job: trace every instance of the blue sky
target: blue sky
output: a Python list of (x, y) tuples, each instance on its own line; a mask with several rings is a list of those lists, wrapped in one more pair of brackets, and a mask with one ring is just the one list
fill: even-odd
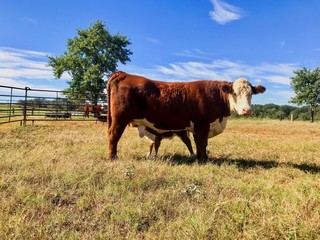
[(66, 80), (70, 79), (66, 74), (59, 80), (54, 79), (52, 71), (47, 65), (47, 55), (60, 56), (66, 49), (67, 39), (75, 37), (78, 29), (84, 29), (97, 20), (103, 21), (111, 34), (119, 33), (128, 37), (132, 43), (129, 47), (132, 51), (131, 61), (125, 65), (119, 65), (118, 69), (129, 73), (142, 75), (154, 79), (169, 81), (185, 81), (205, 79), (213, 79), (233, 81), (240, 77), (248, 78), (253, 85), (262, 84), (267, 87), (266, 93), (253, 97), (253, 103), (260, 104), (270, 103), (287, 104), (294, 93), (290, 86), (290, 79), (293, 75), (293, 71), (301, 67), (314, 68), (320, 66), (320, 0), (270, 0), (266, 1), (248, 0), (163, 0), (159, 1), (145, 0), (93, 0), (89, 1), (79, 0), (57, 0), (53, 1), (43, 0), (0, 0), (0, 85), (53, 89), (62, 89), (67, 87)]

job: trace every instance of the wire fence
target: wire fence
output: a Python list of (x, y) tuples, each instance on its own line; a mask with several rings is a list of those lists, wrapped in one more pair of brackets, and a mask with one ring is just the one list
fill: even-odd
[[(27, 122), (44, 121), (96, 121), (98, 120), (103, 122), (106, 121), (106, 102), (102, 100), (98, 101), (98, 105), (91, 105), (88, 100), (83, 98), (73, 99), (69, 99), (64, 91), (37, 89), (32, 89), (28, 87), (23, 88), (0, 85), (0, 124), (3, 124), (13, 122), (20, 122), (20, 124), (25, 126)], [(99, 99), (105, 99), (105, 95), (101, 95)]]

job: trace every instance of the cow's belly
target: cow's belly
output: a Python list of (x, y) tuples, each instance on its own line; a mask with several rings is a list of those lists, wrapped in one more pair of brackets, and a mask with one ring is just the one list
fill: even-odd
[[(211, 138), (223, 132), (226, 126), (227, 121), (228, 117), (223, 117), (222, 121), (221, 121), (218, 119), (211, 123), (210, 122), (210, 126), (208, 134), (208, 138)], [(192, 122), (190, 122), (190, 127), (186, 128), (186, 130), (191, 132), (194, 133), (194, 123)]]
[[(139, 137), (143, 138), (144, 137), (146, 138), (153, 143), (155, 143), (156, 135), (153, 134), (146, 130), (146, 127), (142, 125), (140, 125), (136, 128), (138, 128), (139, 136)], [(169, 136), (163, 135), (161, 136), (163, 140), (164, 138), (167, 139), (171, 139), (175, 136), (177, 135), (174, 132), (173, 134), (169, 134)]]
[(138, 128), (139, 136), (140, 137), (142, 138), (145, 137), (149, 140), (154, 143), (155, 141), (156, 136), (155, 135), (150, 133), (151, 132), (146, 131), (146, 127), (142, 125), (140, 125), (136, 128)]
[(141, 125), (147, 127), (160, 134), (161, 134), (169, 132), (177, 132), (187, 130), (185, 129), (160, 129), (155, 127), (155, 124), (154, 124), (150, 122), (147, 119), (143, 118), (145, 119), (135, 119), (132, 121), (133, 125), (139, 125), (137, 126)]
[[(192, 122), (190, 122), (190, 126), (187, 127), (183, 129), (176, 129), (172, 130), (166, 129), (160, 129), (155, 127), (153, 123), (149, 122), (148, 120), (144, 118), (145, 119), (135, 119), (131, 122), (135, 125), (141, 125), (149, 128), (160, 134), (162, 134), (168, 132), (191, 131), (190, 132), (194, 133), (194, 123)], [(229, 117), (223, 117), (222, 121), (221, 121), (218, 119), (217, 118), (214, 122), (210, 123), (210, 127), (208, 135), (208, 138), (211, 138), (222, 133), (224, 130), (225, 129), (228, 118)], [(152, 141), (151, 137), (150, 140)]]
[(228, 117), (223, 117), (222, 121), (220, 123), (219, 119), (215, 120), (214, 122), (210, 123), (210, 129), (208, 134), (208, 138), (211, 138), (223, 132), (226, 126), (227, 121)]

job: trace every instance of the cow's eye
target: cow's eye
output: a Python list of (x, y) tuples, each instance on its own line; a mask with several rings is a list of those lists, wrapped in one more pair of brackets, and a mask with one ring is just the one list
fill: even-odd
[(237, 94), (235, 93), (232, 94), (234, 95), (232, 96), (237, 97)]

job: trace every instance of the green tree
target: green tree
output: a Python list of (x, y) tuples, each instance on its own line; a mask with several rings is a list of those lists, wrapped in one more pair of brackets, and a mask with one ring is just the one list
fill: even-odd
[(69, 88), (65, 89), (65, 94), (72, 99), (77, 99), (84, 98), (90, 100), (93, 104), (97, 104), (98, 100), (103, 94), (106, 84), (104, 78), (108, 78), (110, 74), (116, 71), (118, 62), (119, 61), (123, 64), (130, 60), (129, 56), (133, 53), (126, 47), (132, 43), (125, 36), (117, 34), (112, 36), (106, 28), (104, 22), (98, 21), (90, 25), (89, 29), (81, 30), (77, 30), (78, 35), (72, 39), (68, 39), (67, 44), (67, 50), (62, 56), (58, 57), (49, 56), (49, 66), (53, 67), (54, 76), (59, 79), (65, 71), (71, 76), (72, 80), (67, 82), (69, 84)]
[(320, 69), (319, 67), (313, 70), (308, 69), (304, 67), (295, 71), (294, 72), (295, 76), (291, 78), (291, 85), (297, 95), (291, 99), (291, 102), (300, 105), (305, 105), (309, 106), (310, 110), (310, 118), (313, 123), (315, 116), (316, 109), (320, 102)]

